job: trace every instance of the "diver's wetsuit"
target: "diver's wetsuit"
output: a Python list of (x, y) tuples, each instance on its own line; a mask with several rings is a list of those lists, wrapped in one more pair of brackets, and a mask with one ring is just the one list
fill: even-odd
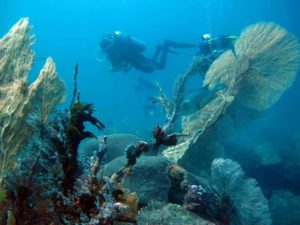
[[(158, 45), (155, 52), (154, 53), (152, 58), (152, 62), (153, 62), (157, 65), (157, 69), (164, 69), (166, 64), (168, 52), (169, 53), (177, 54), (177, 53), (169, 49), (170, 47), (177, 48), (191, 48), (196, 46), (194, 44), (182, 43), (177, 42), (169, 40), (167, 40), (162, 44), (164, 45)], [(160, 57), (158, 61), (159, 54), (160, 56)]]
[(201, 43), (199, 45), (199, 50), (196, 55), (196, 56), (201, 57), (202, 62), (201, 63), (201, 67), (199, 67), (199, 71), (203, 74), (205, 74), (213, 62), (222, 54), (226, 51), (228, 50), (232, 50), (235, 55), (234, 44), (234, 43), (237, 38), (236, 36), (228, 35), (221, 35), (223, 36), (215, 37), (216, 38), (203, 39)]
[(179, 48), (190, 48), (195, 46), (191, 44), (179, 43), (173, 41), (167, 40), (166, 40), (163, 45), (158, 45), (151, 59), (147, 57), (140, 53), (135, 55), (131, 55), (127, 58), (131, 65), (137, 69), (144, 72), (149, 73), (153, 72), (155, 70), (160, 70), (164, 69), (167, 61), (168, 52), (169, 53), (177, 54), (177, 53), (169, 49), (170, 47)]
[(145, 44), (138, 40), (128, 35), (122, 33), (122, 37), (120, 34), (119, 36), (112, 34), (113, 42), (107, 49), (104, 49), (101, 42), (101, 46), (103, 50), (107, 55), (108, 60), (112, 63), (112, 69), (118, 70), (118, 68), (124, 71), (126, 71), (133, 67), (143, 72), (150, 73), (156, 70), (160, 70), (165, 68), (168, 53), (173, 51), (169, 50), (170, 47), (181, 48), (190, 48), (196, 46), (191, 44), (184, 44), (171, 41), (165, 41), (163, 45), (159, 45), (151, 59), (143, 55), (145, 48)]
[[(196, 54), (199, 55), (201, 54), (205, 56), (210, 56), (214, 58), (217, 58), (216, 55), (219, 56), (219, 55), (227, 50), (233, 49), (234, 43), (237, 37), (228, 35), (222, 35), (222, 36), (214, 38), (211, 38), (207, 40), (203, 40), (199, 45), (199, 52)], [(217, 54), (214, 53), (218, 52), (217, 53)]]

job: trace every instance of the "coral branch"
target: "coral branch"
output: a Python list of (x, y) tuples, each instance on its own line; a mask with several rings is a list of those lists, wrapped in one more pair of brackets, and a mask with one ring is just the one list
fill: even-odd
[(154, 103), (158, 104), (163, 110), (166, 116), (167, 120), (165, 127), (167, 128), (166, 130), (172, 129), (173, 125), (177, 118), (180, 113), (180, 107), (182, 102), (184, 98), (185, 87), (188, 80), (191, 76), (200, 72), (203, 67), (203, 58), (202, 56), (198, 56), (193, 59), (193, 61), (187, 70), (178, 77), (173, 88), (173, 93), (172, 98), (170, 101), (167, 97), (160, 86), (159, 83), (156, 83), (156, 86), (159, 92), (159, 96), (155, 96), (152, 98)]

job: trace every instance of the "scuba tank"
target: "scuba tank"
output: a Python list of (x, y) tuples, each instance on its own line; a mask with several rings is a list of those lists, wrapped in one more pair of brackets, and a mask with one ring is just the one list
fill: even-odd
[(142, 53), (146, 48), (146, 43), (141, 40), (127, 34), (123, 32), (119, 31), (116, 31), (113, 33), (115, 37), (115, 41), (119, 41), (124, 43), (124, 44), (128, 46), (128, 48), (137, 53)]

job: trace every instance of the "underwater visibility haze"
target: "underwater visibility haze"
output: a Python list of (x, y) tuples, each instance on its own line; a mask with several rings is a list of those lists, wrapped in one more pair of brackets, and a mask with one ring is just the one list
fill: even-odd
[(72, 224), (129, 225), (293, 225), (300, 224), (300, 80), (299, 76), (300, 56), (300, 2), (293, 0), (163, 0), (88, 0), (42, 1), (0, 0), (0, 225), (44, 225)]

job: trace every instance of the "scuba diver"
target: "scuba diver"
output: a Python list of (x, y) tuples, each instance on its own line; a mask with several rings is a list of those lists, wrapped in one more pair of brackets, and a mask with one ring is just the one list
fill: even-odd
[(215, 60), (223, 53), (228, 50), (232, 50), (235, 56), (234, 44), (238, 37), (237, 36), (229, 35), (224, 35), (216, 37), (211, 37), (211, 35), (209, 34), (205, 34), (200, 38), (202, 39), (199, 45), (198, 44), (199, 49), (198, 54), (197, 52), (196, 56), (202, 57), (202, 62), (201, 71), (204, 75), (206, 73), (210, 66), (213, 62)]
[(193, 44), (179, 43), (173, 41), (167, 40), (164, 43), (157, 46), (156, 50), (151, 58), (146, 57), (143, 53), (146, 48), (146, 44), (142, 41), (125, 33), (118, 31), (116, 31), (111, 33), (104, 36), (100, 43), (102, 51), (110, 62), (112, 67), (110, 71), (113, 72), (121, 71), (122, 72), (126, 72), (133, 68), (141, 71), (146, 73), (150, 73), (156, 70), (161, 70), (165, 68), (168, 53), (178, 54), (176, 52), (170, 49), (171, 47), (178, 48), (191, 48), (197, 46)]
[(224, 35), (217, 37), (212, 38), (210, 34), (205, 34), (203, 35), (202, 36), (202, 40), (200, 44), (199, 45), (199, 51), (196, 55), (201, 55), (201, 54), (214, 60), (224, 52), (228, 50), (232, 50), (234, 53), (234, 44), (236, 40), (238, 37), (237, 36), (229, 35)]

